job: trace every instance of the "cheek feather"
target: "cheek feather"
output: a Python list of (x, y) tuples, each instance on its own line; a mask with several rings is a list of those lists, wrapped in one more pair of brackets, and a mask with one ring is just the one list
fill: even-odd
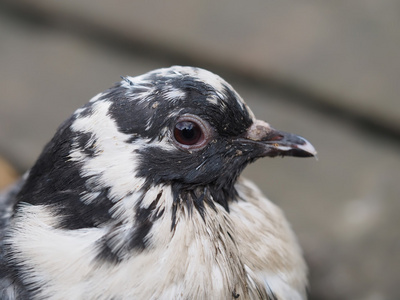
[(93, 105), (93, 112), (90, 116), (76, 119), (71, 127), (74, 132), (88, 133), (92, 135), (96, 146), (96, 155), (90, 157), (85, 154), (84, 149), (75, 147), (71, 151), (69, 156), (72, 161), (82, 163), (81, 172), (82, 176), (91, 178), (101, 185), (110, 187), (110, 192), (111, 200), (118, 200), (131, 193), (144, 184), (144, 179), (135, 177), (137, 166), (136, 150), (141, 148), (148, 143), (144, 140), (138, 140), (134, 143), (129, 144), (125, 142), (130, 136), (119, 131), (117, 125), (113, 119), (108, 116), (108, 109), (112, 103), (106, 101), (102, 101)]

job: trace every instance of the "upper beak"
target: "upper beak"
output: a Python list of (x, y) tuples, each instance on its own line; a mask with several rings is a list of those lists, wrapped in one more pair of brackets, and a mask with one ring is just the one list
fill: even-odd
[(312, 144), (302, 137), (297, 135), (277, 130), (273, 128), (267, 123), (257, 119), (249, 128), (245, 134), (243, 142), (247, 142), (255, 143), (260, 146), (257, 155), (259, 157), (269, 156), (272, 157), (280, 155), (283, 156), (308, 157), (316, 156), (317, 153)]

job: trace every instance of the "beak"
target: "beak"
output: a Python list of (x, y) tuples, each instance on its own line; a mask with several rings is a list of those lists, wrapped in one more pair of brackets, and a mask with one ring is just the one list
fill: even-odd
[(273, 128), (267, 123), (257, 119), (249, 128), (241, 140), (242, 143), (258, 144), (256, 156), (261, 157), (270, 156), (268, 157), (283, 156), (308, 157), (314, 157), (317, 153), (312, 144), (302, 137), (297, 135), (277, 130)]

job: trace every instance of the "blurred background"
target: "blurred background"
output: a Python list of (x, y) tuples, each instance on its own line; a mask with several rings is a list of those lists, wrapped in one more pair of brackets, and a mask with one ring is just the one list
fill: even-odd
[(138, 75), (153, 69), (177, 64), (203, 67), (220, 75), (233, 85), (258, 116), (279, 129), (299, 134), (311, 141), (318, 151), (319, 159), (263, 159), (245, 169), (245, 175), (256, 182), (268, 196), (284, 210), (298, 236), (310, 268), (310, 299), (400, 299), (400, 76), (400, 2), (395, 0), (333, 1), (255, 1), (145, 1), (141, 2), (101, 0), (94, 1), (0, 0), (0, 186), (4, 187), (29, 168), (61, 122), (93, 96), (120, 80), (120, 75)]

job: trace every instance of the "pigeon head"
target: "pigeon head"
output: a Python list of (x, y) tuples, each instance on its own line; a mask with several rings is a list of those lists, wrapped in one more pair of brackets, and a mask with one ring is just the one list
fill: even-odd
[[(134, 197), (134, 208), (154, 186), (170, 188), (175, 204), (183, 202), (202, 210), (205, 200), (212, 207), (218, 204), (229, 212), (229, 201), (235, 200), (236, 194), (234, 186), (236, 180), (245, 166), (259, 157), (285, 155), (305, 157), (314, 156), (316, 152), (309, 142), (298, 136), (273, 129), (268, 123), (255, 119), (254, 115), (234, 89), (219, 76), (200, 68), (174, 66), (169, 68), (155, 70), (137, 77), (122, 77), (122, 81), (94, 98), (87, 104), (75, 112), (58, 130), (51, 142), (47, 145), (38, 161), (31, 171), (28, 180), (20, 194), (23, 201), (36, 204), (54, 205), (70, 218), (62, 224), (71, 228), (97, 225), (107, 221), (113, 215), (124, 215), (127, 208), (115, 208), (115, 203), (125, 202)], [(159, 191), (152, 197), (158, 200), (161, 196)]]
[(313, 156), (316, 152), (304, 138), (274, 130), (266, 123), (255, 119), (254, 114), (231, 86), (217, 75), (202, 69), (187, 67), (173, 67), (157, 70), (136, 78), (123, 77), (124, 81), (106, 95), (106, 99), (115, 99), (109, 108), (109, 113), (116, 122), (119, 131), (131, 136), (127, 142), (137, 143), (141, 145), (136, 151), (138, 160), (136, 174), (155, 184), (176, 184), (187, 190), (200, 186), (212, 185), (221, 190), (225, 187), (230, 190), (237, 177), (246, 165), (257, 158), (264, 156), (290, 155), (295, 156)]

